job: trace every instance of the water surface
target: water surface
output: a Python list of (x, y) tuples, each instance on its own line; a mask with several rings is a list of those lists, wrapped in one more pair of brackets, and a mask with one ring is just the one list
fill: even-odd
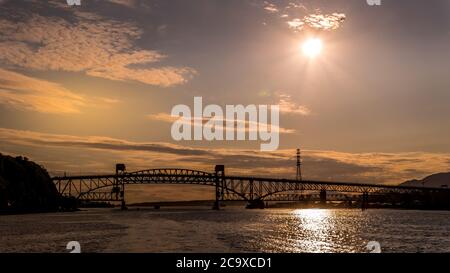
[(371, 210), (327, 209), (280, 209), (248, 210), (241, 208), (228, 207), (220, 211), (214, 211), (207, 208), (174, 208), (157, 210), (149, 209), (133, 209), (126, 211), (115, 209), (91, 209), (70, 213), (55, 213), (0, 216), (0, 252), (67, 252), (65, 247), (68, 241), (80, 241), (82, 252), (367, 252), (366, 246), (369, 241), (378, 241), (383, 252), (450, 252), (450, 211)]

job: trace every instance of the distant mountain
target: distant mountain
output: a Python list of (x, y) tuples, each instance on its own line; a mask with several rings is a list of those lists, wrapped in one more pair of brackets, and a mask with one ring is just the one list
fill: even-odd
[(416, 180), (416, 179), (404, 182), (399, 185), (403, 186), (416, 186), (423, 187), (421, 186), (428, 187), (439, 187), (446, 186), (450, 189), (450, 172), (446, 172), (448, 173), (441, 173), (433, 174), (424, 178), (420, 180)]

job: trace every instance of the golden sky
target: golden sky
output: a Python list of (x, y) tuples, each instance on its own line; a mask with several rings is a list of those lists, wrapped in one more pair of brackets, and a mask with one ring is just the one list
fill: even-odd
[[(48, 168), (52, 174), (69, 173), (111, 172), (116, 162), (123, 162), (132, 170), (165, 167), (186, 167), (211, 171), (214, 164), (225, 164), (228, 172), (235, 174), (252, 174), (291, 177), (295, 175), (295, 148), (302, 147), (304, 158), (304, 177), (311, 179), (382, 183), (396, 183), (438, 172), (448, 171), (450, 160), (450, 79), (448, 75), (450, 59), (449, 1), (424, 1), (385, 1), (377, 8), (361, 0), (315, 1), (228, 1), (208, 0), (198, 1), (84, 0), (80, 7), (69, 7), (65, 1), (2, 0), (0, 7), (0, 153), (24, 155)], [(273, 152), (260, 152), (258, 141), (189, 141), (175, 142), (170, 135), (172, 107), (178, 104), (193, 105), (193, 96), (201, 96), (205, 104), (267, 104), (280, 106), (280, 150)], [(318, 40), (321, 45), (304, 43)]]

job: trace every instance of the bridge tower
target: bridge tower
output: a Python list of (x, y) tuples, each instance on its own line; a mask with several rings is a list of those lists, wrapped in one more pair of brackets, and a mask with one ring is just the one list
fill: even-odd
[(224, 165), (216, 165), (215, 168), (215, 180), (216, 178), (215, 187), (215, 201), (213, 207), (214, 210), (219, 210), (220, 208), (220, 200), (224, 200), (224, 191), (225, 185), (224, 187), (225, 180), (224, 178), (225, 174)]
[(301, 154), (300, 149), (297, 149), (296, 158), (297, 159), (296, 166), (297, 167), (296, 178), (297, 181), (301, 181), (302, 180), (301, 165), (302, 164), (301, 161)]
[(125, 185), (123, 182), (123, 180), (119, 179), (119, 176), (123, 175), (125, 173), (126, 169), (126, 168), (125, 164), (119, 163), (120, 164), (116, 164), (116, 171), (115, 184), (113, 190), (116, 194), (116, 199), (121, 201), (121, 207), (122, 211), (127, 209), (125, 201)]

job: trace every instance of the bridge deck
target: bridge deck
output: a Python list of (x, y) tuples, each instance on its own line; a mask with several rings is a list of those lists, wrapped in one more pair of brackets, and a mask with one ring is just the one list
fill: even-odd
[[(350, 182), (323, 181), (315, 180), (302, 180), (300, 181), (293, 179), (261, 177), (239, 176), (223, 176), (223, 180), (242, 181), (264, 182), (279, 183), (309, 184), (328, 186), (326, 185), (344, 186), (380, 188), (387, 189), (417, 190), (424, 191), (450, 191), (449, 188), (426, 187), (406, 186), (387, 184), (364, 183)], [(53, 182), (64, 181), (82, 180), (105, 179), (113, 179), (126, 180), (136, 178), (155, 177), (155, 175), (149, 174), (126, 173), (117, 175), (113, 174), (88, 175), (70, 176), (57, 176), (52, 178)], [(179, 177), (186, 177), (186, 175), (168, 174), (158, 174), (157, 177), (170, 177), (174, 178)], [(213, 183), (216, 178), (215, 174), (211, 173), (206, 178), (210, 178)], [(187, 175), (192, 178), (205, 178), (204, 175)], [(133, 184), (132, 179), (129, 184)]]

